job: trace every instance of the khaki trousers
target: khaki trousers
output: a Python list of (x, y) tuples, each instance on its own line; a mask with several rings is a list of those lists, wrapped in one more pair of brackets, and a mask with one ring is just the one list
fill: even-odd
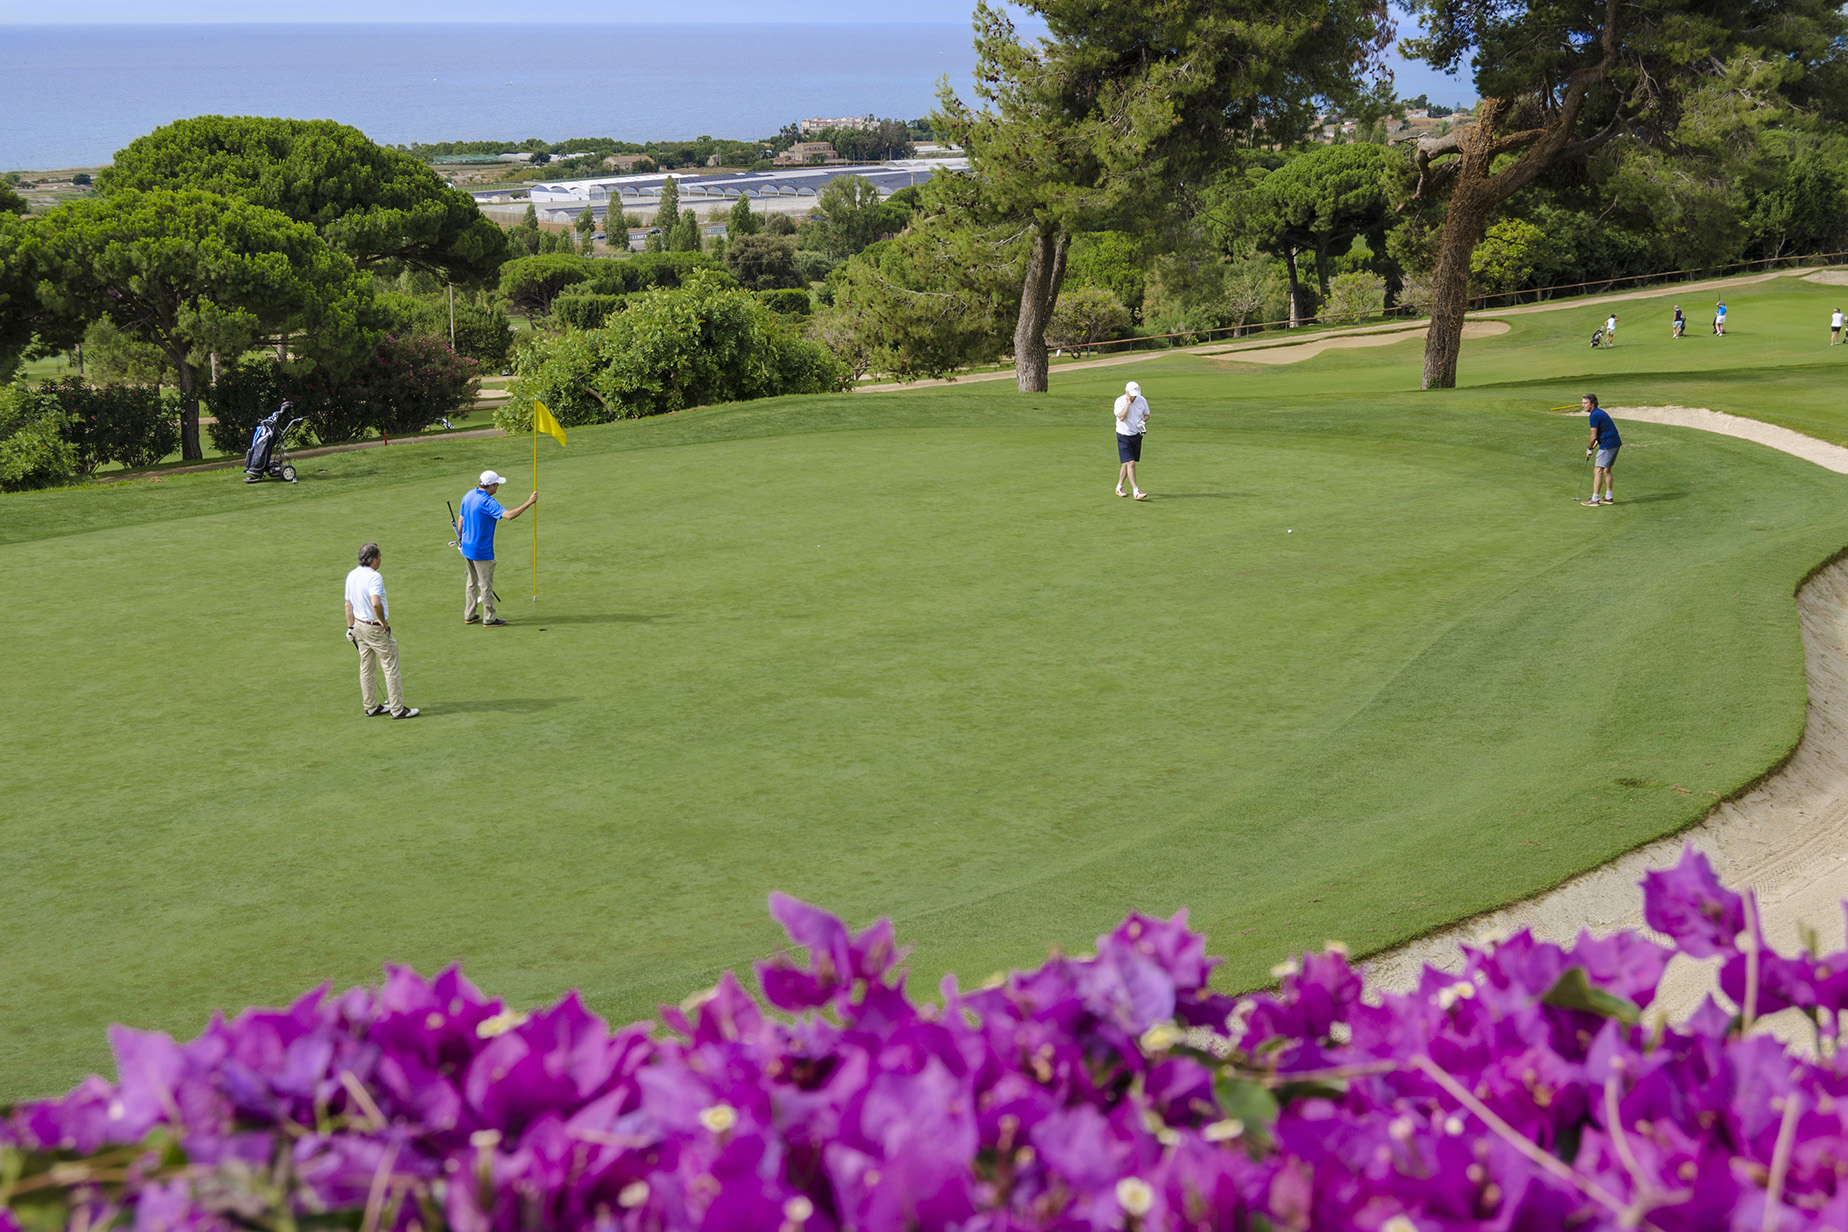
[(478, 602), (482, 609), (482, 619), (491, 621), (497, 617), (492, 582), (495, 564), (493, 560), (470, 560), (465, 558), (465, 599), (464, 620), (473, 619)]
[(374, 668), (382, 668), (386, 684), (387, 706), (394, 714), (405, 709), (398, 660), (398, 647), (394, 637), (379, 625), (356, 621), (353, 627), (359, 652), (360, 681), (363, 705), (369, 710), (378, 705)]

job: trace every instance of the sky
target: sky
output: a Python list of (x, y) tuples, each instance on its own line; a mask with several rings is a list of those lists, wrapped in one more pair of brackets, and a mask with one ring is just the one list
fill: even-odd
[[(605, 22), (749, 23), (968, 24), (972, 8), (971, 0), (874, 0), (709, 0), (675, 9), (651, 0), (548, 0), (541, 6), (511, 10), (504, 0), (270, 0), (258, 6), (246, 0), (67, 0), (50, 6), (42, 0), (0, 0), (0, 24), (281, 23), (367, 23), (376, 22), (489, 23), (516, 20), (522, 24)], [(1455, 102), (1473, 99), (1474, 91), (1464, 80), (1447, 77), (1394, 55), (1389, 59), (1401, 97), (1429, 94), (1433, 101)]]

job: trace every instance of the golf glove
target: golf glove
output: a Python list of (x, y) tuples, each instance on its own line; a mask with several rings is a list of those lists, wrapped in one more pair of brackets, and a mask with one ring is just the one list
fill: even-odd
[(345, 639), (356, 646), (357, 642), (356, 634), (354, 628), (350, 626), (345, 629)]

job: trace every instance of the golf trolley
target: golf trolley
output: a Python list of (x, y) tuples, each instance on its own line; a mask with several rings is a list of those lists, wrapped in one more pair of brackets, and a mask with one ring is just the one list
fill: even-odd
[(294, 406), (286, 401), (276, 412), (259, 422), (254, 430), (245, 465), (247, 483), (256, 483), (270, 477), (290, 483), (297, 482), (297, 470), (290, 464), (286, 443), (287, 434), (305, 421), (300, 417), (289, 420), (285, 426), (277, 427), (281, 420)]

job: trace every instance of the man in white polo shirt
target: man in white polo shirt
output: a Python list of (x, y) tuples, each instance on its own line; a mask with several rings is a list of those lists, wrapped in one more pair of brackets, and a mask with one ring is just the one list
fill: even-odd
[(1143, 397), (1138, 383), (1132, 381), (1126, 385), (1124, 394), (1116, 400), (1113, 411), (1116, 431), (1119, 460), (1119, 477), (1115, 492), (1118, 497), (1128, 496), (1122, 484), (1127, 480), (1136, 500), (1144, 500), (1148, 496), (1139, 486), (1136, 469), (1141, 457), (1142, 445), (1150, 412), (1149, 405)]
[[(359, 550), (357, 567), (348, 573), (345, 585), (346, 636), (358, 648), (362, 701), (367, 717), (389, 714), (395, 719), (416, 718), (420, 711), (404, 705), (398, 661), (398, 648), (389, 623), (389, 611), (382, 576), (378, 569), (383, 557), (377, 543), (368, 543)], [(378, 705), (375, 672), (381, 668), (386, 682), (386, 704)]]

